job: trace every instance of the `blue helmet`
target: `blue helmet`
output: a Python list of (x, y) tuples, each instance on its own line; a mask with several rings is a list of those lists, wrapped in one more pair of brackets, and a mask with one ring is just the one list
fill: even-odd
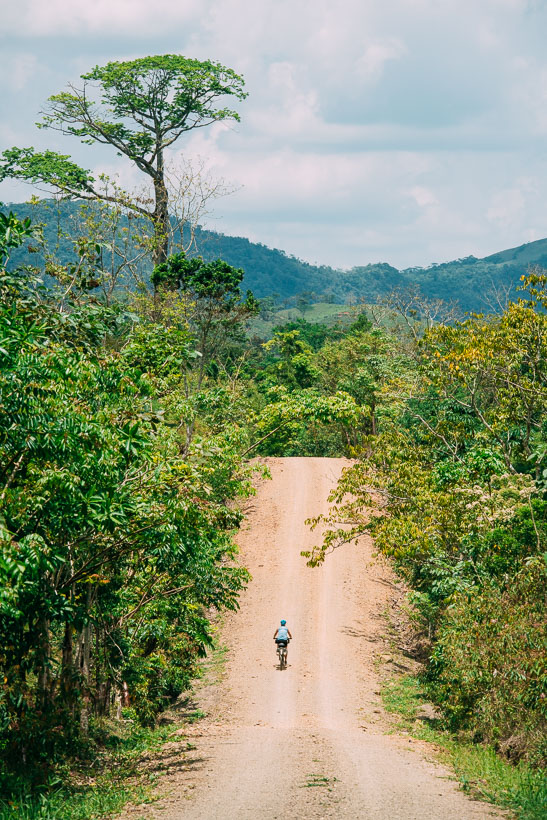
[(286, 625), (286, 620), (284, 619), (282, 619), (281, 622), (280, 622), (282, 626)]

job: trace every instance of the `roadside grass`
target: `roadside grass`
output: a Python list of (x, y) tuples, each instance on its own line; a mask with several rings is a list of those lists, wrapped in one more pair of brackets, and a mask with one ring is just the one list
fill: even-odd
[(214, 637), (214, 643), (213, 648), (200, 663), (197, 671), (196, 680), (200, 680), (200, 685), (205, 687), (216, 685), (222, 681), (225, 673), (225, 668), (228, 652), (228, 647), (219, 643), (218, 636), (218, 632), (223, 623), (222, 616), (217, 616), (217, 633)]
[(5, 820), (90, 820), (94, 818), (111, 817), (123, 809), (125, 804), (131, 800), (139, 803), (150, 802), (148, 790), (142, 786), (137, 788), (130, 786), (128, 788), (102, 780), (92, 787), (87, 787), (83, 790), (63, 788), (51, 794), (30, 797), (24, 790), (19, 797), (15, 796), (13, 800), (0, 806), (0, 819)]
[(544, 772), (521, 763), (515, 766), (499, 757), (492, 748), (462, 741), (441, 728), (440, 721), (423, 715), (427, 699), (418, 677), (408, 674), (402, 674), (384, 680), (381, 691), (384, 708), (395, 717), (397, 731), (403, 730), (417, 738), (434, 744), (438, 748), (440, 760), (454, 770), (463, 790), (472, 795), (511, 810), (519, 820), (545, 820), (547, 816), (547, 778)]
[(193, 724), (206, 717), (206, 712), (200, 709), (195, 710), (186, 714), (185, 719), (188, 723)]

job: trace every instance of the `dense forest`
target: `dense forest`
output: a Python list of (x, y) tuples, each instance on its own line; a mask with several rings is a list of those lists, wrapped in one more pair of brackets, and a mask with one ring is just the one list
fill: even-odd
[[(547, 266), (547, 240), (539, 240), (481, 259), (469, 257), (423, 268), (417, 267), (400, 270), (386, 263), (377, 263), (358, 266), (346, 271), (308, 264), (280, 250), (272, 249), (244, 238), (226, 235), (191, 224), (189, 219), (182, 228), (189, 256), (200, 256), (209, 261), (220, 258), (245, 271), (243, 287), (252, 290), (258, 298), (272, 298), (279, 307), (294, 304), (299, 296), (318, 302), (331, 301), (339, 304), (373, 302), (388, 297), (394, 289), (411, 292), (418, 289), (426, 298), (456, 303), (462, 311), (499, 312), (510, 298), (516, 298), (516, 287), (530, 265)], [(41, 225), (47, 248), (60, 264), (68, 265), (76, 260), (70, 237), (88, 235), (92, 222), (94, 231), (99, 232), (105, 245), (113, 246), (112, 219), (103, 214), (97, 205), (92, 219), (89, 205), (71, 201), (38, 200), (33, 202), (11, 204), (3, 209), (6, 214), (12, 209), (21, 219), (29, 218), (37, 225)], [(126, 214), (119, 214), (116, 221), (118, 256), (128, 258), (127, 233), (136, 236), (137, 232)], [(133, 265), (134, 271), (127, 264), (126, 277), (137, 282), (140, 277), (148, 280), (152, 269), (150, 259), (140, 258), (136, 240), (131, 253), (138, 262)], [(29, 260), (28, 243), (12, 255), (12, 265), (25, 264)], [(35, 242), (31, 244), (34, 265), (46, 265), (42, 250)]]
[[(369, 531), (406, 584), (427, 688), (446, 728), (533, 770), (545, 764), (547, 717), (546, 595), (547, 583), (547, 274), (537, 267), (523, 277), (513, 301), (488, 314), (456, 319), (422, 294), (417, 302), (392, 297), (388, 309), (400, 312), (401, 322), (385, 325), (381, 311), (327, 327), (301, 319), (276, 327), (266, 343), (248, 330), (260, 309), (260, 281), (292, 282), (287, 294), (309, 289), (320, 273), (290, 260), (291, 273), (269, 272), (225, 251), (224, 237), (203, 257), (189, 253), (184, 230), (172, 231), (161, 208), (143, 216), (148, 233), (122, 196), (119, 202), (76, 203), (82, 230), (42, 223), (50, 202), (29, 206), (37, 218), (7, 212), (0, 215), (0, 540), (0, 736), (2, 816), (18, 818), (21, 792), (43, 796), (70, 780), (68, 770), (120, 741), (122, 727), (152, 727), (163, 710), (188, 688), (201, 658), (212, 644), (217, 613), (234, 608), (249, 576), (238, 563), (234, 537), (242, 518), (239, 501), (253, 492), (253, 473), (261, 470), (259, 455), (346, 456), (354, 461), (341, 478), (325, 541), (306, 557), (312, 568), (349, 540)], [(239, 79), (218, 65), (152, 58), (95, 70), (92, 76), (123, 104), (125, 71), (151, 83), (197, 72), (223, 93), (240, 93)], [(93, 184), (61, 159), (13, 152), (5, 152), (4, 175), (46, 176), (65, 193), (77, 181), (87, 193)], [(513, 277), (521, 263), (516, 259), (468, 260), (411, 274), (435, 297), (462, 294), (463, 272), (490, 265)], [(367, 268), (341, 276), (358, 301), (372, 301), (368, 284), (381, 278)], [(150, 141), (114, 131), (121, 144), (148, 157)], [(56, 116), (74, 117), (75, 101), (55, 98)], [(382, 288), (405, 284), (385, 267)], [(159, 196), (162, 205), (161, 170), (149, 163)], [(487, 268), (464, 285), (471, 294)], [(263, 264), (282, 256), (262, 248)], [(234, 255), (253, 248), (242, 239)], [(77, 133), (94, 136), (88, 121)]]

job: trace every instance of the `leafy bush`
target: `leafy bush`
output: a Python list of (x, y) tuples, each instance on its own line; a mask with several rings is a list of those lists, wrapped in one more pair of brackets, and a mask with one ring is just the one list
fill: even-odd
[(528, 560), (524, 568), (502, 588), (491, 582), (468, 593), (457, 593), (444, 614), (431, 660), (428, 674), (434, 699), (440, 703), (452, 729), (464, 729), (478, 740), (487, 740), (512, 759), (524, 758), (538, 764), (547, 762), (547, 658), (545, 652), (547, 616), (546, 594), (547, 584), (547, 555)]

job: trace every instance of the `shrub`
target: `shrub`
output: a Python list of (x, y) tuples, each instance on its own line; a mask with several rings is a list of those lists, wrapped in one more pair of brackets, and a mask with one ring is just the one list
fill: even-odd
[(547, 690), (546, 619), (547, 555), (527, 560), (524, 567), (502, 587), (489, 583), (471, 593), (458, 593), (447, 610), (438, 633), (438, 641), (430, 662), (428, 678), (435, 699), (441, 706), (452, 729), (465, 729), (477, 740), (487, 740), (512, 759), (526, 759), (539, 765), (547, 759)]

